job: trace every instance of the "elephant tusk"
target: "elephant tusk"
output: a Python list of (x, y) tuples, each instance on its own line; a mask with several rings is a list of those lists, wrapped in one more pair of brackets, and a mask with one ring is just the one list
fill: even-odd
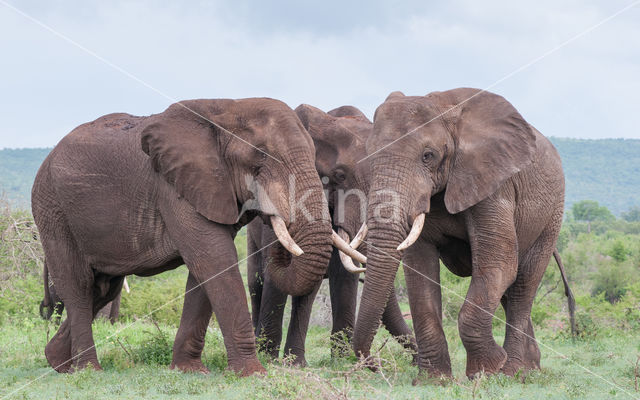
[(415, 242), (419, 237), (421, 233), (424, 226), (425, 218), (425, 213), (422, 213), (416, 217), (413, 222), (412, 228), (407, 237), (397, 248), (398, 251), (405, 250)]
[(125, 276), (123, 283), (123, 286), (124, 288), (127, 293), (130, 293), (130, 289), (126, 278)]
[[(343, 266), (348, 272), (356, 274), (367, 271), (365, 268), (357, 267), (353, 262), (352, 258), (347, 255), (339, 250), (339, 255), (341, 262)], [(346, 243), (348, 240), (348, 234), (344, 230), (340, 229), (338, 234)]]
[(361, 243), (366, 236), (368, 232), (368, 228), (366, 224), (366, 222), (364, 222), (354, 238), (351, 242), (350, 245), (354, 250), (358, 248)]
[(347, 255), (364, 265), (367, 261), (366, 257), (357, 251), (350, 247), (350, 245), (344, 240), (334, 231), (332, 231), (332, 241), (334, 246), (339, 250), (343, 251)]
[(273, 229), (280, 243), (291, 253), (296, 256), (300, 256), (304, 253), (302, 249), (298, 246), (290, 235), (286, 227), (284, 220), (281, 217), (273, 215), (270, 219)]

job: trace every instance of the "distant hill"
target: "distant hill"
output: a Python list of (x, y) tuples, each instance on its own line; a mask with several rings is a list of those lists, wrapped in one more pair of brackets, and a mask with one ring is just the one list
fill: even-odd
[(595, 200), (609, 208), (617, 217), (632, 206), (640, 206), (640, 140), (634, 139), (601, 139), (595, 140), (556, 138), (549, 138), (561, 154), (566, 182), (566, 208), (570, 208), (574, 202), (587, 199)]
[[(640, 140), (632, 139), (601, 139), (595, 140), (556, 138), (550, 138), (562, 157), (566, 180), (566, 205), (568, 209), (574, 202), (587, 199), (595, 200), (609, 208), (614, 214), (619, 215), (634, 205), (640, 206)], [(3, 190), (12, 203), (18, 207), (29, 208), (31, 187), (38, 168), (51, 149), (42, 147), (41, 149), (8, 149), (0, 150), (0, 194)]]
[(6, 196), (15, 207), (24, 208), (30, 209), (30, 197), (31, 189), (36, 174), (45, 157), (49, 154), (52, 148), (30, 148), (26, 149), (0, 149), (0, 197)]

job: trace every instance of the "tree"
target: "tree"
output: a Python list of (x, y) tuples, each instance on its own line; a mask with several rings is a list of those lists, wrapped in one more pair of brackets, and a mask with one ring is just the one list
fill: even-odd
[(640, 220), (640, 207), (638, 206), (632, 206), (627, 212), (623, 212), (621, 216), (625, 221), (630, 222), (639, 222)]
[(600, 206), (598, 202), (593, 200), (585, 200), (574, 203), (571, 210), (576, 221), (587, 221), (589, 234), (591, 230), (591, 221), (611, 221), (615, 220), (615, 216), (604, 206)]

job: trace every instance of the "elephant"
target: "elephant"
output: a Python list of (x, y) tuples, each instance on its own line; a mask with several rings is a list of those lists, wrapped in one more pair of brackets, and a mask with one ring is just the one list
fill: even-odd
[(70, 372), (89, 366), (100, 370), (90, 325), (97, 311), (117, 296), (127, 275), (149, 276), (186, 264), (189, 271), (181, 320), (174, 344), (171, 367), (187, 371), (209, 372), (201, 361), (202, 343), (194, 342), (194, 338), (203, 338), (213, 311), (220, 326), (228, 358), (228, 368), (242, 376), (266, 372), (256, 356), (255, 339), (233, 239), (240, 227), (258, 217), (273, 227), (278, 239), (272, 245), (279, 262), (271, 262), (269, 272), (279, 289), (294, 295), (303, 295), (311, 291), (325, 275), (331, 252), (332, 240), (354, 257), (365, 259), (333, 234), (320, 180), (314, 167), (314, 144), (294, 112), (284, 102), (268, 98), (204, 99), (174, 103), (161, 113), (143, 117), (120, 113), (107, 115), (78, 127), (62, 139), (44, 161), (37, 174), (32, 191), (32, 209), (44, 250), (46, 267), (67, 310), (67, 318), (44, 349), (48, 362), (57, 372)]
[[(322, 177), (328, 201), (333, 227), (346, 241), (355, 237), (364, 220), (363, 212), (366, 208), (366, 198), (369, 182), (366, 165), (355, 163), (365, 155), (365, 140), (373, 130), (373, 125), (361, 111), (352, 106), (343, 106), (326, 113), (313, 106), (302, 104), (295, 111), (314, 141), (316, 152), (315, 164), (318, 174)], [(247, 227), (248, 254), (258, 253), (247, 261), (248, 281), (252, 305), (252, 317), (256, 336), (262, 350), (273, 358), (278, 358), (282, 336), (282, 328), (284, 309), (287, 299), (287, 294), (279, 290), (266, 272), (269, 260), (268, 251), (258, 252), (264, 245), (274, 240), (274, 232), (259, 220), (254, 220)], [(346, 257), (338, 250), (334, 248), (326, 276), (329, 280), (332, 317), (331, 344), (332, 356), (343, 355), (351, 350), (348, 344), (352, 335), (355, 318), (359, 270), (350, 258)], [(313, 303), (320, 285), (309, 294), (304, 296), (293, 297), (291, 315), (285, 347), (285, 357), (292, 356), (293, 365), (305, 366), (305, 340)], [(400, 311), (395, 291), (392, 291), (382, 321), (392, 335), (398, 338), (401, 343), (415, 355), (417, 351), (415, 340)]]
[[(560, 157), (551, 143), (521, 116), (512, 104), (499, 95), (477, 89), (460, 88), (421, 96), (406, 96), (400, 92), (391, 93), (375, 112), (373, 133), (365, 143), (372, 176), (367, 208), (367, 273), (353, 337), (353, 349), (364, 358), (369, 355), (372, 340), (401, 259), (403, 264), (419, 353), (419, 382), (423, 378), (451, 376), (451, 364), (442, 324), (442, 314), (439, 260), (458, 276), (471, 276), (470, 286), (458, 317), (458, 329), (467, 354), (466, 375), (473, 379), (479, 372), (513, 375), (518, 371), (540, 368), (540, 352), (535, 338), (530, 314), (536, 291), (554, 250), (562, 220), (564, 204), (564, 177)], [(492, 334), (492, 318), (499, 303), (505, 308), (507, 325), (503, 347), (497, 344)]]

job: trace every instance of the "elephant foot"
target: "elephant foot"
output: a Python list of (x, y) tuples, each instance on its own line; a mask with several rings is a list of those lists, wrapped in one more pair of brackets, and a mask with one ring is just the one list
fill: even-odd
[(440, 372), (434, 370), (430, 371), (424, 370), (420, 370), (416, 378), (413, 379), (412, 384), (413, 386), (434, 385), (444, 386), (452, 380), (452, 376), (450, 371), (447, 373), (446, 371)]
[(507, 360), (507, 354), (505, 350), (494, 342), (492, 348), (477, 355), (468, 354), (467, 357), (466, 374), (469, 379), (474, 379), (478, 374), (483, 373), (490, 375), (500, 372), (501, 369)]
[(74, 364), (68, 372), (71, 373), (82, 370), (88, 368), (92, 368), (96, 371), (101, 371), (103, 370), (99, 363), (97, 359), (93, 358), (95, 359), (83, 359)]
[(259, 352), (264, 354), (268, 356), (271, 360), (276, 360), (279, 356), (280, 348), (279, 344), (277, 345), (272, 344), (271, 342), (267, 343), (266, 342), (262, 342), (257, 344), (257, 348)]
[(234, 372), (241, 377), (245, 377), (250, 376), (256, 374), (261, 375), (265, 375), (267, 372), (257, 358), (251, 359), (246, 359), (234, 361), (229, 360), (228, 368)]
[(306, 359), (304, 353), (300, 354), (298, 354), (290, 353), (290, 354), (286, 356), (283, 360), (285, 364), (294, 367), (303, 368), (307, 367), (308, 363), (307, 365)]
[(500, 372), (504, 373), (506, 375), (510, 376), (514, 376), (520, 371), (526, 372), (528, 371), (541, 369), (540, 368), (539, 362), (534, 362), (536, 361), (530, 360), (525, 362), (511, 358), (510, 357), (502, 368)]
[(173, 370), (177, 368), (179, 370), (186, 373), (201, 373), (207, 376), (210, 372), (209, 369), (204, 365), (200, 359), (191, 359), (187, 360), (175, 360), (171, 363), (169, 368)]
[(422, 361), (418, 364), (419, 368), (419, 376), (416, 378), (419, 382), (421, 377), (427, 380), (440, 380), (444, 378), (450, 379), (452, 376), (451, 365), (448, 353), (445, 353), (440, 355), (436, 358), (430, 358), (423, 356), (418, 359)]
[(45, 347), (45, 356), (50, 366), (59, 373), (67, 373), (71, 372), (72, 361), (71, 348), (71, 341), (69, 331), (66, 327), (67, 323), (65, 322), (59, 329), (59, 330)]
[(529, 337), (525, 337), (520, 341), (511, 340), (505, 344), (505, 349), (508, 355), (507, 361), (500, 371), (506, 375), (513, 376), (520, 370), (527, 371), (540, 369), (540, 362), (541, 354), (537, 343), (533, 336), (533, 332), (531, 329), (530, 332)]

